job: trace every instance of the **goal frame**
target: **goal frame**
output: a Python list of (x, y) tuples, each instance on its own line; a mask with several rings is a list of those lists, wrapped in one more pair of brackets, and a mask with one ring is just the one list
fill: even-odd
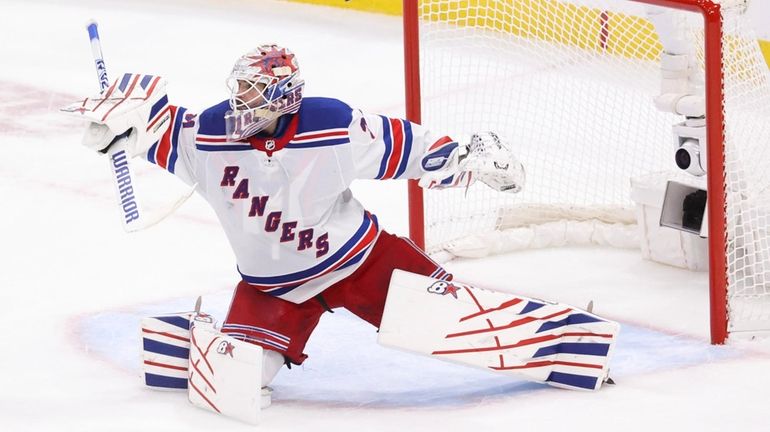
[[(640, 3), (699, 13), (704, 21), (705, 76), (706, 84), (705, 90), (707, 135), (707, 171), (709, 266), (710, 333), (712, 344), (723, 344), (728, 337), (727, 288), (727, 270), (726, 189), (726, 179), (724, 149), (725, 132), (724, 115), (724, 79), (722, 66), (723, 50), (722, 44), (723, 24), (720, 4), (710, 0), (625, 0)], [(420, 64), (419, 25), (419, 0), (403, 0), (404, 49), (406, 112), (407, 119), (417, 123), (421, 122)], [(410, 238), (421, 248), (425, 248), (423, 192), (415, 180), (410, 180), (408, 185), (409, 229)]]

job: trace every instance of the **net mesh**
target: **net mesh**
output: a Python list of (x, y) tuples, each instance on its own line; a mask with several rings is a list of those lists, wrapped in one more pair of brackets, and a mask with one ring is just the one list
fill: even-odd
[[(435, 130), (455, 136), (491, 129), (507, 139), (527, 170), (526, 190), (516, 195), (495, 192), (478, 183), (465, 190), (425, 191), (426, 248), (431, 254), (449, 250), (452, 254), (476, 256), (513, 249), (585, 242), (637, 248), (630, 179), (658, 171), (678, 172), (675, 165), (672, 126), (684, 118), (657, 110), (652, 101), (660, 92), (660, 59), (662, 46), (648, 15), (652, 7), (631, 1), (605, 0), (424, 0), (419, 3), (422, 122)], [(730, 331), (770, 329), (770, 174), (770, 95), (767, 68), (746, 17), (744, 1), (722, 1), (725, 90), (725, 129), (727, 248)], [(704, 61), (703, 24), (699, 14), (676, 11), (678, 17), (702, 69)], [(557, 224), (556, 232), (574, 229), (577, 234), (567, 234), (552, 242), (543, 226)]]

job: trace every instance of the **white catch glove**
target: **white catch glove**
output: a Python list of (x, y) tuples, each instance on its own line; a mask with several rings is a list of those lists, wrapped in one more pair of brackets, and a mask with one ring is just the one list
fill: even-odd
[(105, 152), (117, 136), (128, 136), (126, 150), (132, 157), (145, 152), (162, 137), (171, 124), (171, 112), (165, 90), (166, 80), (157, 76), (135, 74), (124, 74), (97, 96), (76, 102), (60, 110), (66, 114), (90, 121), (83, 138), (83, 145), (95, 151)]
[(518, 193), (523, 189), (526, 179), (525, 171), (523, 166), (514, 155), (506, 143), (502, 141), (495, 132), (480, 132), (472, 135), (468, 149), (468, 155), (460, 160), (458, 167), (459, 172), (470, 172), (475, 178), (493, 189), (501, 192)]
[(435, 143), (423, 158), (422, 163), (425, 174), (420, 178), (419, 185), (424, 188), (431, 189), (441, 189), (461, 186), (468, 187), (477, 180), (482, 182), (493, 189), (502, 192), (517, 193), (523, 189), (525, 182), (525, 172), (523, 166), (517, 159), (506, 144), (493, 132), (484, 132), (471, 135), (469, 145), (460, 145), (446, 137)]

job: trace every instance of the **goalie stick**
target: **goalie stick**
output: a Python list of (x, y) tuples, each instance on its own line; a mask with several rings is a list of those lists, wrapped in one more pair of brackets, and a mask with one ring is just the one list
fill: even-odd
[[(139, 204), (137, 192), (137, 186), (132, 174), (130, 166), (130, 155), (127, 151), (127, 142), (131, 128), (116, 136), (101, 152), (107, 154), (110, 162), (113, 181), (121, 214), (121, 222), (125, 232), (131, 233), (147, 228), (159, 222), (173, 212), (192, 195), (196, 188), (197, 183), (193, 185), (174, 202), (159, 212), (152, 218), (147, 217)], [(102, 52), (97, 21), (91, 20), (86, 25), (90, 40), (91, 48), (101, 92), (105, 91), (110, 85)]]
[[(111, 165), (111, 171), (120, 209), (122, 226), (126, 232), (133, 232), (142, 229), (143, 213), (138, 204), (135, 184), (130, 166), (129, 157), (126, 151), (126, 143), (130, 130), (116, 136), (112, 141), (102, 152), (107, 154)], [(92, 20), (86, 24), (100, 88), (102, 92), (108, 88), (109, 82), (101, 47), (101, 43), (98, 31), (98, 25), (96, 21)]]

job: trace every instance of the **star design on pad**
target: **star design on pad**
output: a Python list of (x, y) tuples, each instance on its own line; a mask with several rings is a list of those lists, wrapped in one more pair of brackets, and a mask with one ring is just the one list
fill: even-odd
[(447, 285), (444, 295), (445, 294), (451, 294), (454, 298), (458, 298), (457, 292), (459, 288), (451, 283)]
[(223, 354), (225, 355), (229, 354), (231, 358), (232, 356), (233, 358), (233, 352), (235, 347), (232, 343), (226, 342), (224, 352)]

